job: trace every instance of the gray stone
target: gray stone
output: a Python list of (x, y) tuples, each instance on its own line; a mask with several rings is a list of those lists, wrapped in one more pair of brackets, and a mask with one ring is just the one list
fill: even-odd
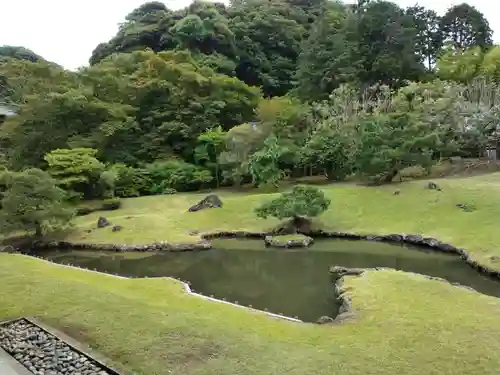
[(359, 268), (350, 268), (339, 266), (334, 266), (330, 268), (330, 272), (338, 277), (342, 277), (347, 275), (351, 275), (358, 276), (365, 272), (365, 269)]
[(441, 191), (442, 190), (436, 183), (432, 182), (428, 182), (427, 187), (428, 189), (433, 190)]
[(109, 375), (108, 371), (96, 362), (84, 355), (78, 352), (55, 336), (47, 333), (39, 327), (23, 319), (8, 323), (0, 327), (0, 375), (12, 375), (2, 368), (1, 357), (2, 348), (33, 374), (38, 375), (57, 375), (61, 374), (70, 375), (77, 375), (104, 374)]
[(211, 194), (206, 197), (194, 206), (190, 207), (188, 211), (191, 212), (195, 212), (203, 209), (210, 208), (220, 208), (224, 205), (223, 204), (221, 200), (217, 195)]
[(327, 316), (323, 316), (318, 319), (317, 319), (316, 323), (319, 324), (325, 324), (334, 323), (335, 320), (331, 317)]
[(106, 218), (101, 216), (98, 220), (97, 225), (98, 228), (103, 228), (111, 225), (111, 222), (107, 219)]
[(264, 238), (265, 246), (269, 247), (284, 248), (297, 248), (306, 247), (310, 246), (314, 242), (313, 238), (305, 236), (303, 239), (292, 240), (282, 241), (280, 240), (279, 236), (267, 236)]
[(115, 232), (121, 231), (122, 227), (117, 225), (112, 227), (112, 231)]

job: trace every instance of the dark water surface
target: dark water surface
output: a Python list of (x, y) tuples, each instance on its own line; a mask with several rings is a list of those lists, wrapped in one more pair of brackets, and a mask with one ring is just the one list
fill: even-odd
[(117, 253), (89, 251), (56, 251), (44, 253), (42, 257), (58, 263), (78, 265), (85, 268), (132, 277), (172, 276), (190, 282), (194, 291), (256, 308), (299, 318), (305, 321), (314, 321), (321, 316), (335, 316), (338, 308), (329, 271), (330, 266), (337, 265), (360, 268), (387, 267), (439, 277), (471, 287), (482, 293), (500, 297), (500, 283), (481, 275), (456, 256), (429, 251), (418, 250), (391, 244), (367, 241), (329, 240), (317, 240), (311, 248), (298, 250), (266, 249), (263, 240), (222, 239), (212, 241), (214, 249), (208, 251), (152, 254), (144, 253)]

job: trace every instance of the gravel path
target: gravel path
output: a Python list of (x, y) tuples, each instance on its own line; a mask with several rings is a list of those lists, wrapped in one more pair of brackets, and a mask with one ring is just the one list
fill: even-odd
[(12, 356), (34, 375), (113, 375), (114, 373), (108, 372), (97, 363), (90, 358), (76, 351), (72, 348), (56, 337), (48, 333), (39, 327), (24, 320), (19, 320), (0, 327), (0, 347)]

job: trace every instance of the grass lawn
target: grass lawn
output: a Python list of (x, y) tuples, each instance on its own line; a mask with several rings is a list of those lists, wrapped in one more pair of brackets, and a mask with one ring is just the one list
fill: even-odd
[(296, 375), (328, 375), (335, 374), (358, 375), (468, 375), (473, 374), (496, 375), (500, 366), (500, 300), (419, 276), (396, 271), (372, 271), (361, 277), (348, 277), (345, 282), (353, 297), (355, 318), (340, 325), (326, 326), (294, 323), (204, 300), (184, 293), (181, 284), (168, 279), (145, 279), (125, 280), (64, 267), (20, 255), (0, 254), (0, 320), (22, 316), (36, 316), (80, 339), (114, 360), (118, 367), (127, 368), (141, 375), (211, 375), (215, 374)]
[[(500, 173), (466, 178), (452, 178), (435, 180), (442, 188), (442, 192), (426, 189), (427, 181), (416, 181), (380, 187), (366, 187), (347, 184), (328, 185), (320, 187), (333, 200), (330, 209), (318, 218), (322, 225), (327, 229), (373, 233), (404, 233), (419, 234), (438, 238), (469, 250), (477, 261), (494, 269), (500, 269), (500, 262), (495, 262), (493, 256), (500, 256), (500, 232), (496, 226), (500, 213)], [(108, 212), (97, 212), (76, 219), (76, 229), (65, 239), (76, 242), (141, 244), (163, 240), (173, 242), (191, 242), (200, 240), (198, 236), (189, 233), (193, 231), (206, 232), (222, 230), (268, 230), (279, 223), (273, 219), (264, 220), (256, 217), (253, 210), (263, 202), (273, 198), (276, 194), (253, 194), (224, 192), (219, 193), (225, 205), (220, 209), (209, 209), (196, 212), (186, 212), (189, 207), (203, 198), (207, 194), (182, 194), (125, 199), (120, 210)], [(104, 215), (115, 224), (124, 227), (120, 232), (112, 232), (111, 228), (94, 229), (99, 215)], [(462, 203), (474, 208), (475, 212), (465, 212), (455, 206)], [(399, 189), (400, 195), (392, 194)]]

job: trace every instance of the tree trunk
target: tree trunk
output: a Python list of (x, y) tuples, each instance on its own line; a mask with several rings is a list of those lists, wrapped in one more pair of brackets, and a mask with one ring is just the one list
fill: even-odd
[(220, 188), (219, 173), (219, 165), (217, 161), (216, 164), (216, 185), (218, 190)]
[(35, 222), (35, 236), (37, 237), (41, 237), (43, 236), (43, 232), (42, 229), (41, 224), (37, 222), (36, 224)]
[(394, 178), (398, 173), (398, 170), (395, 168), (394, 168), (386, 175), (382, 181), (383, 183), (388, 184), (392, 182)]

